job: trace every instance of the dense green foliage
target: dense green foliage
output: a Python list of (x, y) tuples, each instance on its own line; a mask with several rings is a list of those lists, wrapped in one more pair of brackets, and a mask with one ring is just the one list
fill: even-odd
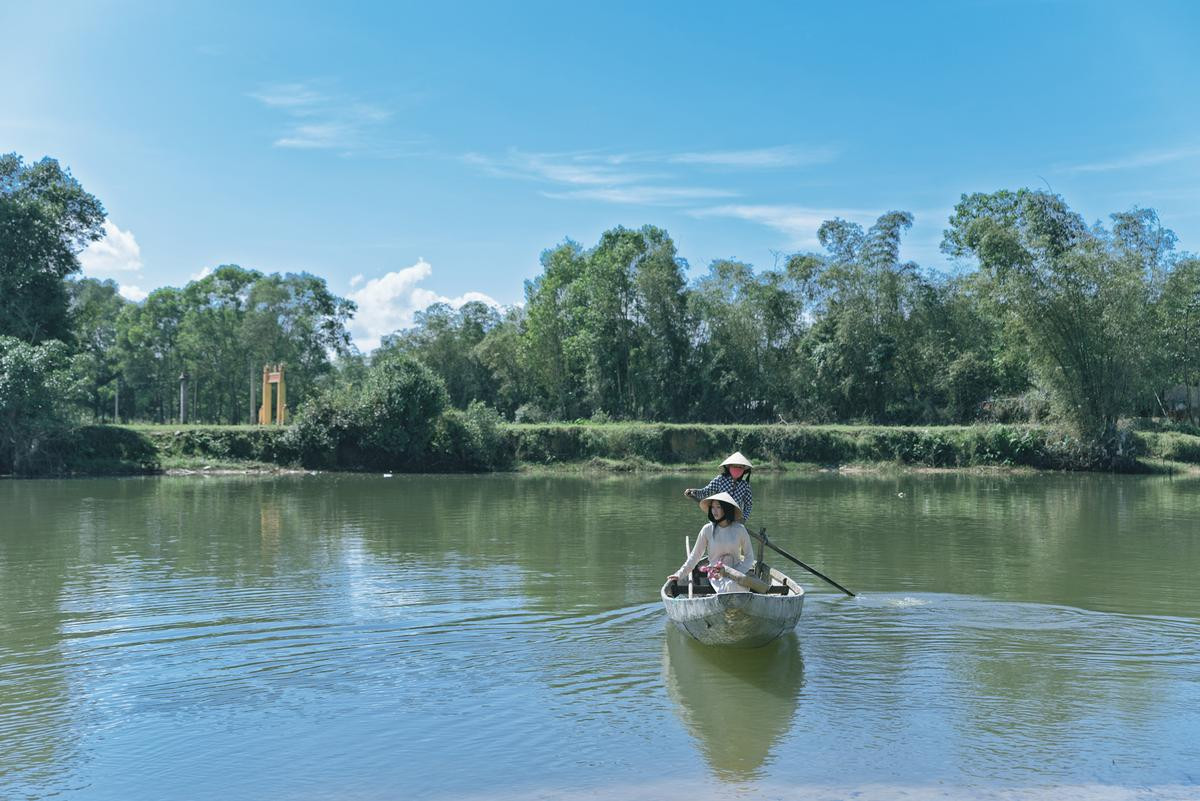
[(289, 436), (289, 429), (272, 426), (106, 426), (105, 429), (131, 431), (147, 442), (160, 459), (194, 457), (221, 462), (250, 462), (288, 466), (298, 462), (299, 456)]
[(36, 473), (53, 471), (61, 463), (66, 446), (67, 425), (64, 416), (65, 405), (56, 401), (66, 389), (67, 377), (65, 371), (66, 347), (56, 341), (33, 345), (12, 337), (0, 335), (0, 473)]
[[(609, 229), (591, 249), (569, 240), (542, 253), (542, 272), (525, 286), (525, 304), (501, 311), (480, 303), (432, 305), (367, 358), (352, 347), (346, 328), (356, 308), (311, 274), (269, 274), (225, 264), (180, 288), (163, 287), (136, 304), (121, 297), (115, 282), (75, 278), (80, 250), (103, 234), (104, 208), (52, 159), (29, 165), (12, 155), (0, 157), (0, 335), (4, 335), (3, 458), (0, 469), (24, 472), (68, 469), (56, 453), (76, 426), (113, 419), (165, 423), (179, 420), (180, 376), (187, 374), (189, 422), (243, 424), (256, 414), (262, 364), (285, 362), (293, 432), (224, 446), (268, 460), (363, 469), (493, 469), (541, 451), (534, 434), (515, 436), (504, 422), (619, 421), (778, 424), (811, 439), (819, 429), (788, 424), (927, 425), (1033, 423), (1062, 429), (1070, 450), (1038, 446), (1014, 463), (1127, 468), (1144, 443), (1119, 423), (1124, 417), (1185, 417), (1200, 425), (1200, 364), (1200, 260), (1175, 251), (1175, 238), (1150, 210), (1136, 209), (1089, 226), (1058, 195), (1024, 190), (964, 195), (954, 210), (941, 247), (964, 268), (944, 275), (900, 259), (902, 236), (914, 221), (908, 212), (890, 211), (868, 227), (836, 218), (819, 226), (820, 253), (781, 254), (768, 270), (720, 259), (694, 280), (667, 232), (654, 226)], [(889, 440), (886, 445), (750, 444), (764, 454), (805, 453), (804, 461), (889, 458), (934, 465), (950, 459)], [(951, 447), (956, 465), (991, 447), (963, 441)], [(630, 452), (659, 461), (660, 446)]]
[(464, 308), (434, 307), (386, 344), (431, 365), (451, 388), (455, 406), (482, 399), (519, 422), (581, 419), (738, 422), (857, 422), (895, 425), (1041, 421), (1050, 416), (1121, 463), (1134, 449), (1116, 424), (1122, 416), (1184, 412), (1196, 419), (1200, 409), (1164, 401), (1172, 386), (1200, 381), (1200, 260), (1174, 254), (1174, 237), (1148, 209), (1112, 215), (1112, 227), (1088, 226), (1055, 195), (1023, 190), (963, 196), (946, 231), (944, 251), (981, 268), (948, 277), (900, 260), (901, 235), (913, 220), (905, 211), (885, 214), (869, 229), (837, 218), (820, 226), (821, 254), (801, 253), (780, 259), (775, 268), (757, 273), (747, 264), (720, 260), (689, 286), (671, 240), (659, 228), (613, 229), (590, 251), (570, 242), (542, 254), (543, 273), (526, 287), (526, 305), (502, 316), (476, 303)]
[[(384, 470), (449, 472), (506, 469), (519, 465), (596, 465), (616, 471), (667, 466), (715, 465), (733, 449), (753, 452), (761, 470), (784, 469), (791, 463), (803, 463), (831, 467), (860, 463), (889, 463), (936, 468), (1015, 466), (1070, 470), (1106, 469), (1107, 456), (1093, 444), (1048, 426), (981, 424), (966, 426), (725, 425), (637, 423), (575, 424), (505, 424), (491, 408), (475, 403), (468, 410), (446, 409), (434, 423), (433, 436), (422, 459), (407, 464), (398, 459)], [(87, 451), (71, 464), (72, 469), (87, 469), (87, 460), (115, 454), (126, 470), (186, 460), (197, 466), (235, 462), (296, 466), (302, 461), (295, 433), (285, 428), (242, 426), (95, 426), (85, 428)], [(1200, 465), (1200, 429), (1188, 426), (1165, 426), (1156, 422), (1131, 435), (1133, 449), (1146, 459), (1134, 469), (1154, 469), (1160, 460)], [(326, 467), (366, 469), (364, 465), (325, 463)]]
[(1108, 466), (1105, 455), (1093, 445), (1055, 430), (1037, 427), (989, 425), (929, 427), (879, 426), (712, 425), (638, 424), (587, 425), (531, 424), (511, 427), (519, 460), (529, 463), (552, 463), (599, 459), (622, 460), (634, 466), (645, 462), (665, 464), (715, 463), (732, 451), (753, 452), (765, 468), (773, 463), (800, 462), (832, 466), (858, 462), (886, 462), (929, 467), (960, 467), (982, 465), (1025, 466), (1054, 469), (1102, 469)]
[(1117, 421), (1143, 396), (1151, 374), (1154, 335), (1152, 299), (1169, 264), (1164, 259), (1173, 244), (1173, 235), (1161, 230), (1153, 213), (1113, 215), (1114, 230), (1091, 229), (1055, 195), (1024, 190), (966, 197), (959, 203), (946, 238), (946, 249), (955, 254), (970, 253), (979, 259), (983, 280), (1026, 333), (1035, 374), (1050, 389), (1063, 415), (1085, 436), (1107, 444), (1117, 439)]
[(330, 293), (323, 279), (308, 274), (266, 275), (234, 265), (224, 265), (180, 290), (168, 287), (154, 291), (144, 302), (119, 304), (114, 317), (108, 307), (96, 308), (107, 299), (90, 278), (79, 282), (72, 311), (79, 320), (97, 319), (111, 331), (113, 345), (107, 349), (111, 367), (97, 356), (94, 372), (80, 372), (80, 380), (89, 382), (101, 415), (111, 411), (113, 395), (120, 391), (120, 417), (163, 422), (178, 419), (179, 375), (188, 373), (190, 420), (225, 423), (249, 423), (261, 402), (261, 370), (264, 363), (286, 363), (288, 406), (295, 410), (332, 371), (330, 354), (348, 354), (351, 348), (345, 327), (355, 305)]
[(484, 470), (504, 467), (511, 463), (508, 451), (503, 448), (499, 415), (489, 407), (475, 401), (464, 411), (448, 408), (448, 394), (444, 384), (430, 368), (408, 356), (391, 351), (376, 359), (359, 382), (347, 382), (324, 390), (307, 404), (284, 441), (306, 467), (375, 469), (417, 472), (435, 470)]
[(89, 243), (101, 238), (105, 212), (99, 201), (84, 190), (76, 180), (54, 160), (48, 158), (27, 166), (17, 154), (0, 154), (0, 334), (35, 343), (51, 339), (68, 340), (71, 328), (67, 312), (67, 287), (63, 279), (79, 271), (78, 253)]

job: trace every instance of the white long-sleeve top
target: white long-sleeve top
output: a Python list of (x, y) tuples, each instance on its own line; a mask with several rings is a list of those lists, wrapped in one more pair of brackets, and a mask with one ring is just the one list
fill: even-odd
[[(686, 583), (691, 572), (707, 552), (710, 564), (720, 561), (742, 572), (748, 572), (756, 564), (751, 537), (743, 524), (738, 522), (722, 527), (709, 522), (700, 531), (687, 559), (676, 575)], [(726, 576), (713, 582), (716, 592), (744, 592), (749, 591)]]

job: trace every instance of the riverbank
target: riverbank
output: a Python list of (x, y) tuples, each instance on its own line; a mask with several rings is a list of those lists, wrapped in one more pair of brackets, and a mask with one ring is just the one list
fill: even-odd
[[(708, 469), (736, 449), (749, 454), (760, 472), (855, 471), (1089, 470), (1100, 464), (1095, 449), (1064, 432), (1043, 426), (993, 425), (911, 427), (850, 425), (723, 425), (634, 423), (503, 424), (495, 434), (505, 469), (533, 472), (685, 472)], [(85, 426), (76, 431), (77, 445), (65, 475), (272, 473), (306, 471), (286, 427), (178, 425)], [(1174, 431), (1140, 431), (1129, 439), (1135, 455), (1125, 472), (1158, 473), (1200, 473), (1200, 436)], [(440, 462), (397, 463), (386, 468), (391, 472), (476, 472), (443, 456)]]

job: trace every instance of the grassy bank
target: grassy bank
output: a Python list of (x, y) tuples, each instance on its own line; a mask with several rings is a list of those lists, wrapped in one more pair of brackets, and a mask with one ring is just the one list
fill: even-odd
[(296, 466), (299, 461), (299, 454), (286, 438), (287, 428), (277, 426), (253, 426), (249, 425), (221, 426), (187, 425), (183, 426), (131, 425), (121, 427), (137, 434), (145, 439), (157, 455), (161, 468), (197, 468), (209, 464), (231, 467), (241, 464), (256, 467), (267, 465)]
[[(607, 424), (506, 424), (497, 433), (508, 463), (525, 470), (676, 470), (711, 466), (736, 449), (747, 453), (763, 470), (794, 470), (806, 467), (879, 467), (965, 469), (1000, 466), (1060, 470), (1086, 470), (1096, 468), (1095, 450), (1071, 436), (1047, 427), (1007, 425), (921, 427), (611, 423)], [(131, 425), (127, 426), (90, 426), (79, 430), (79, 448), (69, 471), (76, 474), (145, 473), (173, 469), (201, 471), (205, 468), (261, 470), (300, 467), (300, 455), (287, 436), (287, 428), (250, 426), (183, 426)], [(1133, 437), (1139, 458), (1135, 468), (1146, 472), (1200, 469), (1200, 436), (1177, 432), (1147, 431)], [(388, 468), (398, 472), (431, 470), (429, 460), (413, 464), (396, 464)], [(432, 469), (447, 470), (466, 469), (443, 460)]]

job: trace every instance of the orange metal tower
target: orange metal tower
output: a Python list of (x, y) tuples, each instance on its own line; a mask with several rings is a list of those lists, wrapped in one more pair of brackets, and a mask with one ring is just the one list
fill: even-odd
[[(264, 365), (263, 372), (262, 397), (262, 403), (259, 410), (258, 421), (260, 425), (269, 425), (273, 422), (278, 425), (284, 425), (287, 419), (286, 390), (284, 376), (284, 363), (274, 365)], [(274, 409), (274, 422), (272, 419), (271, 386), (276, 385)]]

